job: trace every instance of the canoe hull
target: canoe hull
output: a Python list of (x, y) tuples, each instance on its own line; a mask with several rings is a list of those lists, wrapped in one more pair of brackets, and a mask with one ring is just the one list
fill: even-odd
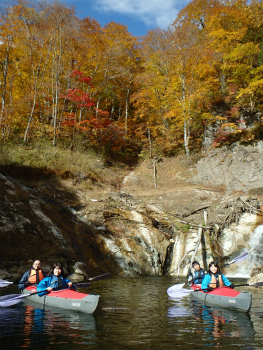
[(198, 300), (206, 304), (221, 306), (222, 307), (241, 311), (245, 312), (249, 312), (251, 308), (252, 302), (252, 294), (248, 292), (243, 292), (241, 293), (228, 287), (224, 287), (218, 288), (213, 291), (209, 292), (198, 291), (194, 285), (193, 287), (194, 291), (190, 294), (193, 299)]
[[(41, 297), (37, 294), (30, 296), (26, 299), (39, 304), (70, 310), (72, 310), (86, 313), (91, 314), (96, 310), (99, 300), (100, 295), (86, 294), (77, 292), (73, 290), (67, 289), (68, 290), (54, 291), (50, 293)], [(36, 291), (36, 287), (27, 287), (21, 292), (24, 294), (30, 294)]]

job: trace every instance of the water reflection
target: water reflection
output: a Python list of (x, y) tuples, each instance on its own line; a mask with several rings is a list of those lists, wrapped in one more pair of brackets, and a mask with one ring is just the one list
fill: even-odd
[(168, 308), (168, 311), (167, 316), (170, 318), (174, 318), (187, 317), (192, 316), (192, 312), (188, 307), (181, 305), (179, 303), (177, 304), (172, 306)]
[(188, 306), (184, 305), (185, 301), (180, 301), (175, 303), (170, 307), (168, 309), (167, 315), (171, 323), (172, 322), (178, 322), (178, 319), (183, 318), (187, 319), (193, 323), (193, 332), (198, 335), (206, 339), (206, 345), (212, 345), (218, 348), (222, 348), (228, 343), (227, 338), (230, 338), (228, 342), (232, 343), (235, 338), (241, 343), (249, 339), (254, 340), (255, 333), (249, 313), (240, 312), (223, 308), (211, 306), (207, 306), (195, 300), (189, 299), (187, 303)]
[(92, 343), (95, 337), (96, 325), (94, 316), (88, 314), (54, 308), (46, 307), (42, 309), (36, 304), (23, 303), (20, 307), (0, 308), (0, 327), (1, 331), (0, 336), (1, 350), (10, 349), (10, 343), (9, 341), (11, 336), (16, 339), (15, 344), (22, 348), (45, 348), (45, 345), (51, 345), (74, 344), (74, 343), (83, 344)]
[(193, 311), (193, 314), (196, 320), (201, 321), (207, 324), (206, 330), (209, 332), (214, 339), (219, 338), (222, 336), (231, 337), (253, 338), (255, 334), (252, 321), (251, 321), (249, 313), (241, 312), (224, 308), (214, 307), (205, 306), (194, 300), (190, 300), (190, 305)]
[[(28, 301), (9, 308), (0, 308), (0, 350), (20, 349), (57, 350), (106, 350), (110, 349), (119, 350), (140, 350), (145, 349), (158, 350), (163, 349), (167, 350), (212, 349), (216, 348), (236, 350), (263, 349), (263, 328), (262, 324), (263, 308), (263, 299), (260, 290), (254, 290), (252, 308), (250, 314), (207, 306), (188, 297), (175, 301), (167, 298), (166, 288), (181, 281), (165, 277), (145, 277), (143, 278), (130, 278), (103, 280), (95, 282), (92, 292), (101, 295), (100, 303), (94, 315), (90, 315), (54, 308), (42, 309), (39, 304)], [(6, 290), (2, 294), (8, 294)]]

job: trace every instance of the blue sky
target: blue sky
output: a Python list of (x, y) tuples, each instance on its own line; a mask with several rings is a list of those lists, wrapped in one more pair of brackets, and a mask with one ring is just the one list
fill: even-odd
[(132, 33), (135, 36), (145, 35), (147, 31), (159, 27), (157, 28), (167, 29), (168, 25), (174, 21), (179, 11), (188, 4), (191, 0), (60, 0), (61, 3), (75, 6), (78, 17), (82, 18), (87, 17), (91, 17), (98, 21), (102, 26), (112, 21), (120, 23), (128, 26), (128, 31)]

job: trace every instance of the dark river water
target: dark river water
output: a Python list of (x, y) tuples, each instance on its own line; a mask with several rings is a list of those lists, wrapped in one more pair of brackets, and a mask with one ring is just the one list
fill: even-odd
[[(57, 309), (42, 309), (40, 304), (32, 304), (28, 298), (24, 302), (8, 308), (0, 308), (0, 350), (11, 349), (62, 349), (73, 350), (140, 349), (226, 349), (263, 349), (263, 288), (239, 287), (239, 291), (253, 291), (252, 309), (249, 314), (225, 309), (205, 306), (193, 300), (188, 296), (178, 301), (170, 300), (166, 292), (167, 288), (174, 284), (182, 282), (182, 280), (164, 276), (162, 277), (127, 278), (115, 278), (94, 282), (88, 292), (101, 295), (98, 309), (91, 315)], [(14, 286), (0, 289), (1, 295), (16, 293)]]

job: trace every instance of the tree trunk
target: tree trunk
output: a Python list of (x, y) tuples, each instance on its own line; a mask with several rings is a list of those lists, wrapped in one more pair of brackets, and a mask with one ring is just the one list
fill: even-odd
[(33, 118), (34, 109), (35, 107), (37, 95), (35, 94), (34, 100), (33, 103), (31, 110), (30, 117), (29, 117), (26, 129), (24, 136), (24, 142), (27, 142), (28, 140), (28, 134), (31, 122)]
[(189, 128), (187, 120), (184, 120), (184, 143), (186, 155), (188, 156), (190, 155), (189, 146), (189, 137), (190, 135)]
[(150, 128), (149, 127), (147, 128), (148, 134), (149, 145), (150, 153), (150, 159), (152, 159), (152, 146), (151, 137)]
[(195, 259), (195, 257), (197, 253), (201, 240), (202, 236), (202, 231), (203, 233), (202, 227), (203, 226), (199, 225), (198, 232), (198, 238), (196, 244), (195, 249), (192, 255), (191, 260), (191, 266), (192, 264)]
[(2, 129), (1, 132), (1, 143), (4, 139), (5, 135), (5, 129), (3, 123), (3, 119), (6, 102), (6, 96), (7, 82), (8, 66), (10, 50), (12, 43), (12, 38), (11, 38), (5, 51), (5, 58), (3, 64), (3, 78), (1, 98), (2, 105), (0, 115), (0, 129)]
[(126, 137), (128, 129), (128, 110), (129, 94), (129, 89), (130, 89), (128, 86), (127, 92), (125, 104), (125, 131), (124, 138)]

